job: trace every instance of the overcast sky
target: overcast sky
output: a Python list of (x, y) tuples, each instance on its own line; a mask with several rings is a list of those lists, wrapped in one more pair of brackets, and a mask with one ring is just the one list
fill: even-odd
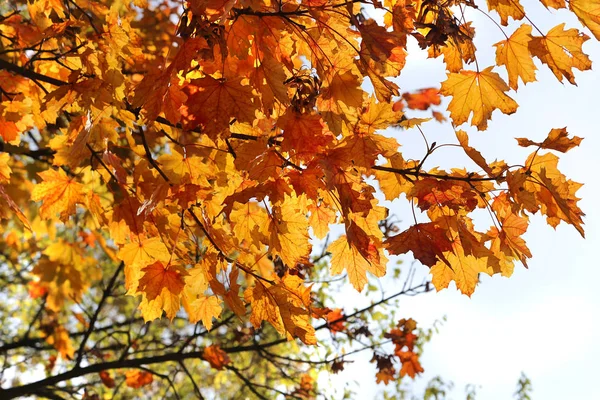
[[(427, 327), (446, 314), (448, 320), (426, 348), (421, 362), (426, 371), (417, 382), (418, 388), (437, 374), (455, 383), (452, 399), (465, 399), (464, 388), (467, 384), (481, 385), (476, 398), (486, 400), (511, 399), (522, 370), (533, 383), (533, 399), (600, 399), (600, 387), (597, 383), (599, 354), (600, 265), (597, 256), (600, 245), (600, 214), (598, 202), (600, 194), (600, 140), (599, 136), (600, 44), (592, 38), (582, 46), (593, 62), (593, 71), (575, 73), (578, 86), (560, 84), (547, 67), (538, 63), (538, 81), (524, 86), (519, 83), (519, 91), (509, 93), (520, 105), (516, 114), (507, 117), (496, 110), (486, 132), (479, 132), (463, 124), (470, 136), (470, 144), (480, 150), (487, 160), (504, 159), (510, 164), (521, 164), (532, 150), (518, 147), (514, 137), (527, 137), (537, 141), (543, 140), (552, 128), (567, 127), (569, 133), (585, 138), (580, 147), (560, 156), (559, 169), (569, 178), (585, 184), (579, 191), (580, 206), (586, 214), (585, 220), (586, 240), (572, 227), (561, 223), (555, 232), (540, 216), (532, 218), (525, 238), (533, 255), (528, 270), (519, 265), (511, 278), (484, 277), (471, 299), (459, 293), (453, 283), (448, 290), (400, 300), (403, 316), (415, 318), (421, 327)], [(446, 78), (442, 62), (429, 60), (413, 46), (409, 51), (409, 60), (399, 82), (403, 91), (438, 85)], [(374, 369), (364, 364), (371, 355), (366, 355), (366, 360), (346, 365), (346, 370), (330, 383), (340, 385), (356, 379), (359, 398), (375, 398)], [(481, 69), (493, 64), (494, 50), (492, 44), (504, 39), (502, 33), (479, 13), (475, 18), (479, 65)], [(549, 12), (539, 4), (527, 4), (528, 16), (544, 32), (563, 21), (567, 28), (577, 28), (589, 33), (567, 12)], [(425, 168), (459, 166), (479, 169), (462, 158), (459, 150), (449, 147), (426, 163)], [(424, 147), (416, 131), (389, 132), (398, 138), (408, 158), (422, 158)], [(423, 128), (430, 141), (456, 143), (451, 126), (429, 122)], [(391, 206), (392, 212), (404, 220), (401, 226), (405, 230), (411, 223), (406, 202), (398, 201)], [(514, 23), (504, 30), (510, 35), (521, 23)], [(480, 230), (486, 229), (490, 222), (481, 220)], [(496, 67), (495, 71), (506, 77), (504, 68)], [(427, 274), (427, 267), (419, 266), (421, 274)], [(406, 265), (412, 259), (403, 256)]]

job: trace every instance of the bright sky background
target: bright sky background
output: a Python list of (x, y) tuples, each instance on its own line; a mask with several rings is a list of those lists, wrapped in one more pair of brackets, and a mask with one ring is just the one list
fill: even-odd
[[(534, 148), (519, 148), (513, 137), (528, 137), (537, 141), (543, 140), (552, 128), (567, 127), (569, 133), (585, 138), (580, 147), (560, 156), (559, 169), (569, 178), (585, 184), (578, 194), (582, 199), (580, 206), (586, 214), (585, 220), (586, 240), (572, 227), (561, 223), (555, 232), (541, 217), (531, 218), (526, 240), (533, 255), (528, 270), (518, 264), (512, 278), (484, 277), (471, 299), (457, 292), (453, 283), (448, 290), (399, 300), (402, 316), (415, 318), (421, 327), (428, 327), (445, 315), (449, 318), (425, 349), (421, 362), (426, 371), (416, 383), (418, 389), (436, 375), (454, 382), (453, 399), (465, 399), (464, 389), (467, 384), (479, 385), (477, 400), (512, 399), (521, 370), (532, 380), (534, 400), (600, 399), (600, 387), (597, 383), (600, 344), (597, 338), (600, 334), (599, 310), (600, 302), (600, 265), (597, 254), (600, 247), (600, 214), (598, 204), (600, 196), (600, 147), (598, 94), (600, 90), (600, 45), (593, 37), (582, 47), (592, 60), (594, 70), (575, 74), (578, 87), (559, 83), (549, 69), (536, 61), (538, 81), (524, 86), (519, 82), (519, 93), (509, 93), (520, 105), (517, 113), (507, 117), (496, 110), (486, 132), (479, 132), (466, 125), (461, 126), (470, 134), (470, 144), (482, 152), (487, 160), (504, 159), (510, 164), (521, 164)], [(398, 81), (403, 91), (439, 85), (446, 78), (442, 62), (430, 60), (415, 46), (409, 49), (409, 60)], [(371, 353), (347, 367), (328, 384), (342, 387), (346, 381), (357, 380), (358, 399), (377, 398), (378, 386), (374, 385), (374, 368), (368, 363)], [(483, 14), (475, 13), (475, 22), (479, 64), (481, 68), (492, 65), (495, 49), (490, 45), (504, 39), (502, 33)], [(528, 15), (544, 33), (561, 22), (589, 33), (567, 12), (548, 11), (540, 4), (527, 3)], [(476, 171), (477, 167), (463, 158), (462, 150), (449, 147), (426, 163), (425, 168), (464, 166)], [(404, 157), (421, 159), (425, 148), (416, 130), (391, 132), (403, 146)], [(451, 125), (431, 122), (422, 126), (430, 142), (457, 143)], [(400, 228), (407, 229), (412, 219), (405, 201), (397, 201), (390, 209), (403, 220)], [(479, 228), (483, 231), (491, 222), (481, 218)], [(509, 35), (521, 24), (513, 23), (505, 31)], [(504, 68), (497, 67), (495, 71), (506, 77)], [(418, 270), (425, 276), (427, 268), (419, 265)], [(402, 257), (406, 266), (412, 258)]]

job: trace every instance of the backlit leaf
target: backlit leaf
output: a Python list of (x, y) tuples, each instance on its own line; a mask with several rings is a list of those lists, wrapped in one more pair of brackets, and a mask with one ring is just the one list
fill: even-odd
[(494, 110), (498, 109), (505, 114), (511, 114), (515, 112), (518, 106), (514, 100), (504, 93), (510, 89), (497, 73), (492, 72), (493, 67), (489, 67), (481, 72), (469, 71), (463, 71), (459, 73), (450, 73), (447, 80), (442, 83), (440, 94), (453, 97), (448, 107), (452, 119), (455, 125), (460, 125), (467, 121), (472, 112), (471, 125), (475, 126), (480, 130), (485, 130)]

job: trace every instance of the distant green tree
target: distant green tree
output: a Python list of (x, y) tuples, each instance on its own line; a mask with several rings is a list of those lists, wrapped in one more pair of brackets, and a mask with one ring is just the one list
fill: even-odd
[(531, 393), (533, 390), (531, 382), (529, 378), (522, 372), (518, 382), (517, 383), (517, 390), (515, 391), (514, 396), (517, 400), (531, 400)]

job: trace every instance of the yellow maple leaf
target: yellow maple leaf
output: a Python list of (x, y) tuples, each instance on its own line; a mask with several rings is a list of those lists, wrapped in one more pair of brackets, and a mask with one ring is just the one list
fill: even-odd
[(524, 84), (536, 81), (535, 72), (536, 68), (528, 48), (529, 43), (533, 38), (531, 34), (532, 28), (530, 25), (523, 24), (506, 40), (496, 43), (496, 62), (498, 66), (503, 65), (507, 68), (510, 89), (518, 90), (518, 80), (520, 77)]
[[(7, 153), (1, 153), (0, 156), (0, 182), (6, 182), (10, 181), (10, 175), (12, 171), (8, 163), (10, 159), (10, 155)], [(2, 129), (1, 126), (0, 129)]]
[[(552, 8), (556, 9), (565, 8), (566, 6), (565, 0), (540, 0), (543, 5), (547, 8)], [(571, 3), (571, 1), (568, 2)]]
[(83, 186), (75, 181), (75, 178), (67, 175), (63, 169), (53, 170), (52, 169), (38, 173), (43, 181), (35, 186), (32, 192), (31, 198), (35, 201), (42, 200), (42, 205), (40, 208), (40, 216), (45, 219), (53, 218), (58, 213), (62, 221), (66, 221), (76, 210), (76, 204), (83, 202)]
[(357, 129), (367, 134), (374, 134), (376, 131), (388, 128), (391, 125), (398, 122), (402, 116), (401, 112), (393, 110), (392, 104), (389, 102), (376, 102), (375, 98), (369, 97), (370, 98), (366, 101), (359, 119)]
[(516, 20), (520, 20), (525, 17), (525, 12), (523, 7), (518, 0), (487, 0), (489, 10), (495, 10), (499, 15), (501, 19), (501, 24), (505, 26), (508, 25), (508, 18), (510, 17)]
[(354, 243), (349, 242), (347, 236), (343, 235), (335, 241), (326, 250), (332, 254), (330, 271), (332, 275), (337, 275), (346, 270), (351, 284), (360, 292), (368, 281), (367, 276), (367, 271), (378, 277), (385, 275), (387, 260), (381, 251), (379, 260), (367, 260), (360, 252)]
[(63, 359), (72, 360), (75, 351), (72, 345), (69, 333), (63, 326), (59, 326), (54, 328), (51, 334), (46, 338), (46, 342), (55, 348), (59, 353)]
[[(446, 70), (457, 73), (462, 70), (464, 63), (469, 64), (475, 61), (476, 48), (472, 40), (461, 40), (451, 37), (446, 41), (444, 46), (431, 46), (428, 50), (428, 58), (436, 58), (443, 54), (443, 59), (446, 66)], [(475, 31), (470, 22), (459, 26), (459, 31), (462, 36), (470, 38), (474, 38)]]
[(575, 227), (582, 237), (585, 237), (582, 218), (585, 214), (581, 211), (577, 205), (577, 201), (581, 200), (575, 196), (575, 192), (583, 185), (576, 182), (559, 179), (552, 179), (548, 177), (544, 168), (542, 168), (539, 174), (539, 179), (543, 187), (538, 196), (539, 202), (542, 203), (542, 210), (547, 216), (547, 221), (551, 226), (556, 227), (561, 220)]
[(126, 245), (118, 252), (117, 256), (128, 265), (139, 264), (143, 266), (147, 265), (153, 261), (158, 260), (165, 262), (168, 262), (170, 255), (167, 248), (159, 237), (153, 237), (144, 240), (136, 241), (130, 243)]
[(439, 261), (429, 270), (433, 277), (432, 282), (438, 291), (449, 286), (450, 281), (454, 280), (458, 289), (464, 294), (471, 296), (475, 290), (478, 280), (479, 273), (487, 273), (487, 267), (485, 259), (476, 257), (471, 255), (466, 256), (462, 255), (460, 256), (453, 253), (455, 252), (445, 252), (444, 255), (452, 267), (452, 268), (442, 261)]
[(287, 196), (281, 206), (273, 207), (271, 220), (269, 225), (270, 237), (270, 245), (272, 250), (275, 254), (279, 255), (285, 264), (291, 267), (295, 267), (297, 263), (301, 262), (306, 260), (310, 252), (310, 248), (308, 232), (308, 222), (306, 218), (304, 208), (300, 203), (300, 198)]
[(565, 24), (563, 23), (554, 27), (544, 37), (533, 37), (529, 44), (529, 49), (531, 54), (539, 58), (542, 62), (548, 66), (561, 83), (564, 76), (570, 83), (575, 85), (575, 79), (572, 68), (578, 69), (582, 71), (591, 69), (591, 61), (587, 55), (582, 52), (582, 44), (590, 38), (586, 35), (573, 28), (566, 30), (564, 28)]
[(244, 294), (245, 299), (252, 304), (252, 312), (249, 321), (258, 329), (264, 320), (269, 322), (280, 334), (284, 335), (290, 340), (296, 337), (300, 338), (305, 344), (316, 344), (315, 330), (310, 321), (310, 312), (308, 307), (311, 301), (310, 296), (310, 288), (306, 287), (301, 278), (287, 275), (281, 283), (270, 286), (257, 282), (255, 286), (247, 289)]
[[(393, 200), (399, 197), (403, 193), (408, 193), (413, 184), (406, 180), (403, 175), (389, 172), (391, 171), (385, 171), (375, 170), (375, 175), (379, 183), (380, 189), (384, 193), (386, 200)], [(401, 154), (397, 153), (389, 158), (389, 162), (383, 166), (395, 169), (400, 170), (416, 166), (414, 162), (405, 162)]]
[(448, 79), (442, 83), (440, 94), (453, 97), (448, 107), (452, 119), (455, 125), (460, 125), (467, 121), (472, 112), (471, 125), (475, 126), (480, 130), (485, 130), (494, 110), (498, 109), (505, 114), (513, 114), (519, 105), (510, 97), (504, 93), (509, 90), (508, 86), (497, 73), (492, 72), (493, 67), (489, 67), (480, 72), (472, 71), (464, 71), (448, 74)]
[(241, 245), (248, 246), (253, 245), (257, 248), (260, 248), (261, 242), (267, 238), (265, 229), (268, 225), (268, 216), (266, 210), (255, 202), (249, 202), (244, 204), (235, 202), (232, 210), (230, 214), (230, 220), (233, 224), (233, 231), (235, 235), (235, 240)]
[(168, 288), (164, 287), (158, 296), (152, 300), (150, 300), (144, 295), (138, 309), (140, 309), (145, 322), (146, 322), (161, 318), (163, 310), (165, 312), (168, 319), (173, 320), (181, 306), (180, 295), (172, 292)]
[(219, 317), (222, 311), (221, 302), (217, 296), (201, 296), (193, 301), (189, 306), (188, 313), (191, 323), (195, 323), (201, 321), (207, 330), (211, 329), (213, 324), (212, 320)]
[(83, 261), (82, 252), (81, 248), (62, 239), (59, 239), (48, 246), (43, 252), (51, 261), (60, 263), (65, 265), (69, 265), (75, 268), (81, 268)]
[(207, 290), (209, 285), (208, 280), (207, 273), (208, 267), (204, 264), (207, 262), (211, 262), (211, 260), (204, 257), (201, 262), (201, 263), (188, 270), (188, 273), (185, 277), (184, 297), (191, 299), (190, 301), (200, 296)]
[(161, 261), (164, 263), (168, 263), (170, 257), (170, 253), (160, 238), (155, 237), (147, 239), (132, 242), (122, 247), (116, 256), (125, 263), (125, 286), (129, 294), (136, 294), (139, 280), (142, 275), (142, 268), (156, 261)]
[(319, 239), (323, 239), (329, 232), (329, 224), (334, 223), (336, 219), (336, 215), (335, 211), (331, 209), (328, 205), (323, 202), (319, 202), (321, 203), (309, 205), (309, 209), (310, 213), (309, 222), (310, 225), (313, 229), (314, 235)]
[(596, 39), (600, 40), (600, 0), (569, 0), (569, 7), (577, 16), (583, 25), (589, 28), (596, 38)]

